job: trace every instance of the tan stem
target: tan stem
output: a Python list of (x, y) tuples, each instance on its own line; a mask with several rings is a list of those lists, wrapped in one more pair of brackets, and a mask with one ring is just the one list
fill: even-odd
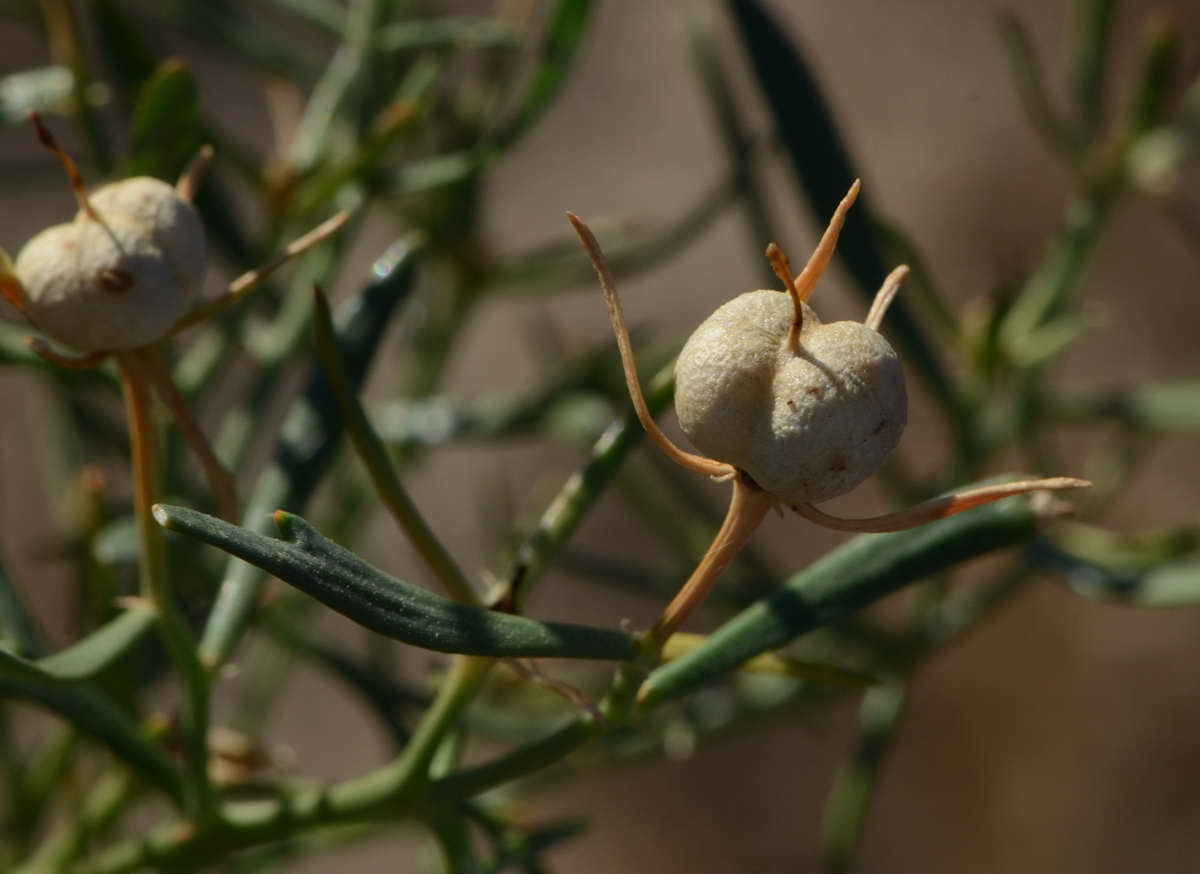
[(729, 509), (722, 525), (705, 555), (688, 580), (664, 610), (650, 634), (654, 640), (665, 642), (705, 600), (719, 576), (736, 556), (762, 521), (768, 511), (774, 504), (774, 498), (759, 488), (740, 472), (734, 479), (734, 487)]
[(191, 414), (186, 401), (175, 386), (158, 349), (149, 348), (136, 352), (136, 362), (141, 368), (156, 393), (170, 411), (188, 444), (201, 464), (207, 483), (216, 500), (221, 517), (232, 523), (237, 523), (239, 514), (239, 503), (234, 476), (223, 465), (205, 434)]
[(1059, 477), (985, 486), (932, 499), (907, 510), (864, 519), (850, 519), (830, 515), (809, 504), (793, 505), (792, 509), (804, 518), (821, 526), (837, 530), (860, 532), (892, 532), (912, 528), (1014, 495), (1039, 491), (1054, 491), (1089, 487), (1091, 483), (1085, 480), (1066, 477)]
[(238, 302), (250, 292), (268, 278), (270, 274), (289, 261), (324, 241), (338, 231), (349, 219), (351, 214), (346, 211), (341, 211), (291, 243), (278, 255), (266, 264), (242, 275), (229, 284), (226, 294), (197, 308), (179, 320), (172, 329), (172, 334), (181, 331), (219, 313)]
[(212, 160), (214, 151), (212, 146), (206, 144), (197, 151), (179, 178), (175, 187), (177, 195), (183, 200), (189, 203), (193, 201)]
[(229, 284), (228, 291), (230, 296), (236, 297), (260, 284), (273, 272), (285, 263), (302, 254), (334, 234), (349, 220), (350, 212), (341, 211), (291, 243), (278, 255), (266, 264), (256, 269), (247, 272)]
[(805, 301), (811, 296), (816, 284), (827, 268), (833, 254), (848, 211), (855, 201), (861, 188), (860, 180), (856, 179), (845, 196), (836, 208), (827, 228), (805, 267), (793, 283), (796, 294), (801, 301)]
[(735, 473), (735, 468), (731, 465), (688, 452), (678, 447), (662, 432), (647, 407), (637, 374), (636, 365), (620, 300), (610, 269), (597, 241), (587, 225), (574, 214), (568, 212), (567, 217), (579, 237), (597, 272), (619, 350), (629, 392), (639, 420), (651, 438), (668, 457), (685, 468), (707, 476), (726, 477)]
[(59, 159), (65, 169), (79, 206), (88, 216), (94, 220), (100, 221), (100, 217), (95, 211), (88, 198), (82, 177), (75, 162), (64, 149), (60, 147), (52, 133), (43, 123), (38, 112), (31, 112), (28, 117), (34, 126), (39, 142)]
[(900, 265), (890, 272), (882, 284), (873, 301), (864, 323), (869, 328), (874, 331), (878, 331), (884, 317), (909, 272), (909, 268), (905, 265)]

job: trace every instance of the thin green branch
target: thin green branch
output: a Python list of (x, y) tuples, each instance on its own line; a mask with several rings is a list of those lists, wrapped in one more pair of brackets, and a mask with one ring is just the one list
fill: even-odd
[(337, 346), (335, 330), (328, 303), (323, 293), (316, 288), (314, 308), (316, 347), (347, 432), (379, 496), (399, 526), (452, 599), (465, 604), (479, 604), (479, 598), (467, 577), (423, 517), (401, 482), (382, 441), (371, 424), (358, 399), (357, 394), (346, 375)]

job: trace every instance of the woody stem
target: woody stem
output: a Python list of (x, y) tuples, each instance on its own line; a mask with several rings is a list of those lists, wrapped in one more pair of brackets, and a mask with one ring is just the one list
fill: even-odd
[(650, 638), (660, 643), (665, 642), (705, 600), (719, 576), (736, 556), (760, 524), (773, 503), (773, 498), (754, 484), (740, 471), (734, 480), (734, 488), (729, 509), (722, 525), (705, 555), (688, 580), (665, 609), (650, 633)]
[(179, 673), (185, 688), (183, 723), (186, 740), (186, 800), (189, 811), (197, 820), (206, 821), (214, 814), (215, 800), (207, 770), (208, 761), (209, 677), (197, 655), (195, 642), (171, 590), (163, 529), (153, 520), (152, 509), (160, 490), (160, 483), (151, 389), (136, 353), (120, 353), (117, 357), (125, 398), (131, 445), (134, 488), (134, 512), (141, 550), (139, 570), (142, 596), (153, 604), (157, 614), (159, 631), (170, 657)]

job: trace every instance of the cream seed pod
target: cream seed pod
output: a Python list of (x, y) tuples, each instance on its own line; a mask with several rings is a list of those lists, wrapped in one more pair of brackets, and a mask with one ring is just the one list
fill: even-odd
[(237, 504), (232, 475), (224, 469), (171, 380), (163, 349), (170, 336), (228, 307), (257, 286), (276, 268), (332, 235), (349, 219), (342, 212), (291, 244), (272, 262), (233, 281), (223, 296), (203, 304), (200, 299), (207, 262), (205, 231), (192, 202), (211, 156), (211, 148), (204, 147), (174, 186), (151, 177), (135, 177), (106, 185), (89, 194), (74, 162), (35, 114), (30, 117), (41, 143), (59, 158), (68, 176), (80, 209), (71, 221), (39, 232), (22, 248), (14, 264), (0, 249), (0, 293), (48, 338), (82, 351), (82, 357), (57, 352), (42, 340), (30, 340), (31, 348), (52, 363), (75, 369), (94, 367), (115, 355), (126, 391), (136, 452), (150, 440), (148, 399), (152, 389), (168, 407), (198, 457), (226, 518), (235, 518)]
[(206, 262), (204, 231), (197, 213), (167, 182), (140, 176), (105, 186), (89, 196), (89, 208), (81, 208), (72, 222), (43, 230), (21, 249), (13, 269), (25, 292), (23, 311), (48, 336), (74, 348), (90, 352), (127, 350), (147, 346), (164, 338), (191, 308), (203, 278)]
[(736, 555), (772, 506), (786, 505), (810, 521), (838, 530), (883, 532), (910, 528), (1015, 494), (1086, 487), (1087, 481), (1064, 477), (1007, 483), (945, 495), (901, 512), (865, 519), (846, 519), (828, 514), (812, 505), (847, 493), (879, 469), (901, 438), (907, 415), (904, 376), (897, 354), (878, 331), (885, 314), (909, 269), (898, 266), (886, 279), (863, 322), (822, 323), (807, 301), (832, 257), (846, 215), (861, 187), (855, 180), (803, 271), (794, 279), (785, 255), (772, 243), (766, 253), (786, 291), (750, 291), (719, 307), (688, 339), (676, 362), (676, 409), (681, 428), (703, 455), (687, 452), (674, 445), (657, 426), (644, 401), (616, 287), (597, 241), (584, 223), (571, 213), (567, 215), (597, 270), (620, 351), (629, 391), (641, 423), (665, 454), (695, 472), (733, 481), (733, 495), (727, 516), (704, 559), (665, 610), (650, 635), (660, 643), (666, 640), (704, 599), (720, 573)]

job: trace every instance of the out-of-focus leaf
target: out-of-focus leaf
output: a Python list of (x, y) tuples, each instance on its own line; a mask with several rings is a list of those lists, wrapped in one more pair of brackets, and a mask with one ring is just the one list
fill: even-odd
[(300, 627), (281, 610), (275, 609), (265, 613), (261, 622), (268, 632), (285, 647), (313, 660), (360, 695), (374, 710), (398, 747), (407, 742), (410, 732), (402, 717), (402, 711), (408, 708), (427, 705), (428, 701), (421, 701), (390, 680), (386, 674), (372, 669), (334, 646), (322, 640), (308, 629)]
[(359, 111), (367, 107), (362, 99), (372, 79), (371, 49), (385, 14), (380, 3), (355, 3), (348, 11), (342, 40), (314, 88), (291, 140), (286, 158), (290, 171), (297, 176), (303, 176), (319, 166), (343, 141), (357, 136), (360, 120)]
[(1105, 83), (1117, 9), (1117, 0), (1087, 0), (1081, 4), (1079, 27), (1079, 33), (1073, 67), (1073, 81), (1082, 132), (1085, 142), (1097, 135), (1101, 127), (1105, 95)]
[(1093, 600), (1108, 601), (1144, 607), (1165, 607), (1200, 603), (1200, 559), (1196, 556), (1200, 541), (1200, 530), (1193, 526), (1128, 534), (1112, 532), (1079, 522), (1070, 522), (1055, 529), (1053, 541), (1042, 537), (1035, 544), (1031, 554), (1041, 565), (1064, 572), (1064, 583), (1077, 594)]
[(353, 553), (327, 539), (299, 517), (279, 511), (273, 517), (285, 539), (281, 541), (187, 509), (157, 505), (154, 516), (165, 527), (200, 539), (258, 566), (369, 629), (412, 645), (443, 652), (496, 657), (546, 657), (630, 660), (638, 653), (634, 637), (620, 631), (557, 623), (546, 623), (448, 600), (429, 591), (398, 580), (365, 563)]
[(754, 604), (719, 628), (704, 644), (678, 660), (665, 665), (651, 674), (641, 694), (646, 705), (685, 693), (760, 654), (783, 646), (803, 634), (830, 624), (907, 585), (972, 558), (1028, 540), (1037, 531), (1038, 517), (1027, 499), (1012, 498), (902, 533), (858, 536), (785, 582), (770, 596)]
[(177, 801), (182, 799), (182, 786), (179, 774), (166, 756), (127, 715), (98, 690), (88, 685), (58, 678), (35, 664), (0, 650), (0, 696), (30, 701), (57, 713), (76, 728), (104, 745), (149, 782), (155, 785)]
[(691, 56), (712, 110), (716, 126), (736, 175), (736, 186), (749, 224), (750, 242), (763, 275), (768, 283), (765, 287), (773, 287), (776, 280), (767, 260), (760, 257), (767, 243), (778, 238), (777, 225), (771, 215), (770, 207), (755, 159), (755, 140), (743, 117), (739, 99), (733, 91), (731, 73), (724, 67), (715, 44), (711, 9), (702, 4), (695, 4), (687, 12), (687, 26)]
[(1151, 430), (1200, 430), (1200, 382), (1182, 381), (1173, 383), (1148, 383), (1122, 390), (1108, 392), (1088, 393), (1083, 390), (1065, 391), (1055, 396), (1048, 410), (1051, 415), (1070, 420), (1085, 420), (1097, 418), (1113, 419), (1140, 428)]
[(254, 5), (230, 0), (172, 0), (168, 6), (169, 14), (184, 32), (201, 39), (224, 52), (237, 56), (249, 63), (302, 83), (309, 83), (316, 77), (312, 64), (305, 55), (298, 53), (293, 45), (276, 35), (275, 31), (264, 26), (246, 13)]
[(159, 58), (132, 20), (124, 11), (119, 0), (93, 0), (91, 5), (98, 43), (117, 86), (124, 95), (131, 97), (141, 90), (159, 66)]
[[(554, 558), (564, 546), (617, 473), (628, 454), (644, 436), (644, 431), (633, 411), (611, 423), (594, 443), (588, 462), (568, 479), (547, 507), (534, 530), (517, 548), (503, 580), (503, 600), (521, 604)], [(674, 361), (660, 370), (651, 381), (646, 396), (646, 404), (652, 415), (656, 415), (670, 402), (674, 392)]]
[(852, 759), (838, 773), (825, 808), (823, 823), (823, 853), (826, 873), (837, 874), (850, 870), (853, 856), (868, 817), (880, 773), (905, 711), (907, 696), (906, 684), (899, 682), (892, 682), (869, 689), (861, 700), (858, 719), (858, 735)]
[[(706, 190), (680, 215), (660, 224), (625, 227), (606, 231), (602, 222), (595, 223), (598, 236), (605, 240), (606, 256), (615, 274), (626, 279), (662, 263), (698, 238), (734, 204), (739, 196), (738, 178), (734, 176), (720, 181)], [(496, 265), (491, 283), (521, 293), (556, 294), (585, 282), (594, 283), (594, 269), (574, 236), (564, 238), (532, 252), (503, 260)]]
[(1179, 66), (1181, 49), (1181, 37), (1178, 25), (1173, 18), (1165, 14), (1150, 16), (1145, 26), (1139, 58), (1140, 63), (1124, 125), (1123, 133), (1128, 147), (1163, 122), (1172, 94), (1175, 74)]
[(27, 70), (0, 77), (0, 124), (18, 125), (27, 123), (31, 112), (51, 114), (70, 111), (73, 86), (73, 76), (68, 68), (56, 65)]
[[(841, 687), (860, 688), (870, 686), (878, 682), (877, 678), (864, 672), (830, 664), (800, 660), (783, 656), (773, 652), (766, 652), (743, 663), (738, 669), (748, 673), (790, 677), (818, 684)], [(671, 661), (682, 657), (704, 644), (706, 638), (702, 635), (676, 633), (667, 641), (662, 653), (664, 660)]]
[(1047, 147), (1059, 157), (1075, 165), (1079, 159), (1081, 144), (1075, 133), (1058, 114), (1046, 88), (1040, 65), (1029, 34), (1023, 23), (1015, 14), (1005, 12), (999, 17), (997, 27), (1003, 45), (1007, 52), (1010, 70), (1016, 91), (1031, 125), (1038, 133)]
[(44, 650), (43, 638), (26, 604), (23, 595), (18, 591), (16, 583), (9, 575), (6, 567), (0, 564), (0, 650), (4, 650), (23, 657), (34, 657), (40, 655)]
[(283, 9), (295, 14), (335, 35), (339, 35), (344, 31), (346, 15), (344, 8), (333, 0), (272, 0), (273, 3)]
[(172, 59), (163, 63), (141, 90), (134, 113), (130, 156), (124, 176), (149, 175), (173, 182), (202, 144), (199, 92), (190, 70), (180, 61)]
[(128, 652), (154, 625), (155, 613), (149, 608), (133, 607), (114, 618), (69, 647), (54, 654), (40, 659), (36, 663), (37, 667), (55, 678), (66, 681), (76, 681), (89, 679), (99, 674)]
[(1139, 572), (1116, 566), (1109, 566), (1048, 547), (1038, 555), (1044, 563), (1063, 572), (1065, 586), (1086, 599), (1149, 608), (1161, 608), (1200, 604), (1200, 559), (1170, 562)]
[(378, 113), (353, 154), (342, 161), (326, 166), (299, 187), (294, 197), (296, 214), (303, 215), (314, 213), (333, 202), (339, 190), (348, 185), (361, 182), (373, 176), (386, 159), (397, 141), (421, 116), (421, 106), (433, 92), (442, 70), (442, 64), (432, 58), (413, 64), (394, 96)]
[(444, 589), (455, 601), (468, 604), (479, 603), (478, 595), (456, 561), (425, 521), (400, 479), (385, 446), (359, 402), (356, 388), (350, 384), (337, 348), (336, 336), (327, 300), (318, 288), (314, 310), (315, 330), (318, 355), (336, 401), (345, 428), (358, 455), (368, 471), (371, 483), (376, 493)]
[(452, 47), (515, 47), (519, 45), (519, 38), (512, 26), (499, 19), (475, 16), (446, 16), (437, 18), (392, 23), (381, 29), (377, 39), (378, 50), (392, 52), (405, 52)]
[[(284, 422), (282, 439), (271, 466), (262, 474), (249, 501), (244, 518), (246, 526), (257, 531), (269, 530), (269, 514), (277, 508), (302, 509), (336, 455), (344, 430), (325, 374), (316, 368), (302, 397), (297, 401)], [(407, 298), (414, 284), (419, 249), (410, 243), (401, 243), (391, 249), (372, 267), (376, 280), (340, 311), (336, 326), (339, 346), (349, 381), (356, 388), (362, 384), (396, 307)], [(227, 565), (223, 582), (201, 640), (201, 656), (211, 663), (220, 663), (232, 652), (254, 609), (264, 577), (260, 570), (235, 558)]]
[(390, 181), (389, 192), (396, 195), (408, 195), (420, 193), (461, 182), (477, 171), (483, 162), (483, 157), (474, 151), (441, 155), (407, 164), (396, 172)]
[(537, 65), (523, 99), (513, 116), (501, 125), (494, 135), (488, 138), (491, 146), (501, 151), (508, 150), (528, 131), (550, 106), (560, 92), (581, 44), (592, 4), (590, 0), (557, 0), (541, 46)]
[[(859, 177), (819, 85), (802, 56), (758, 0), (729, 0), (729, 5), (760, 88), (772, 112), (776, 128), (788, 152), (794, 174), (821, 225), (827, 221), (855, 178)], [(843, 225), (838, 251), (866, 302), (872, 300), (888, 271), (874, 228), (876, 224), (868, 198), (861, 194)], [(955, 388), (902, 298), (895, 300), (887, 316), (886, 333), (904, 347), (905, 358), (921, 373), (936, 397), (948, 408), (957, 413)]]

